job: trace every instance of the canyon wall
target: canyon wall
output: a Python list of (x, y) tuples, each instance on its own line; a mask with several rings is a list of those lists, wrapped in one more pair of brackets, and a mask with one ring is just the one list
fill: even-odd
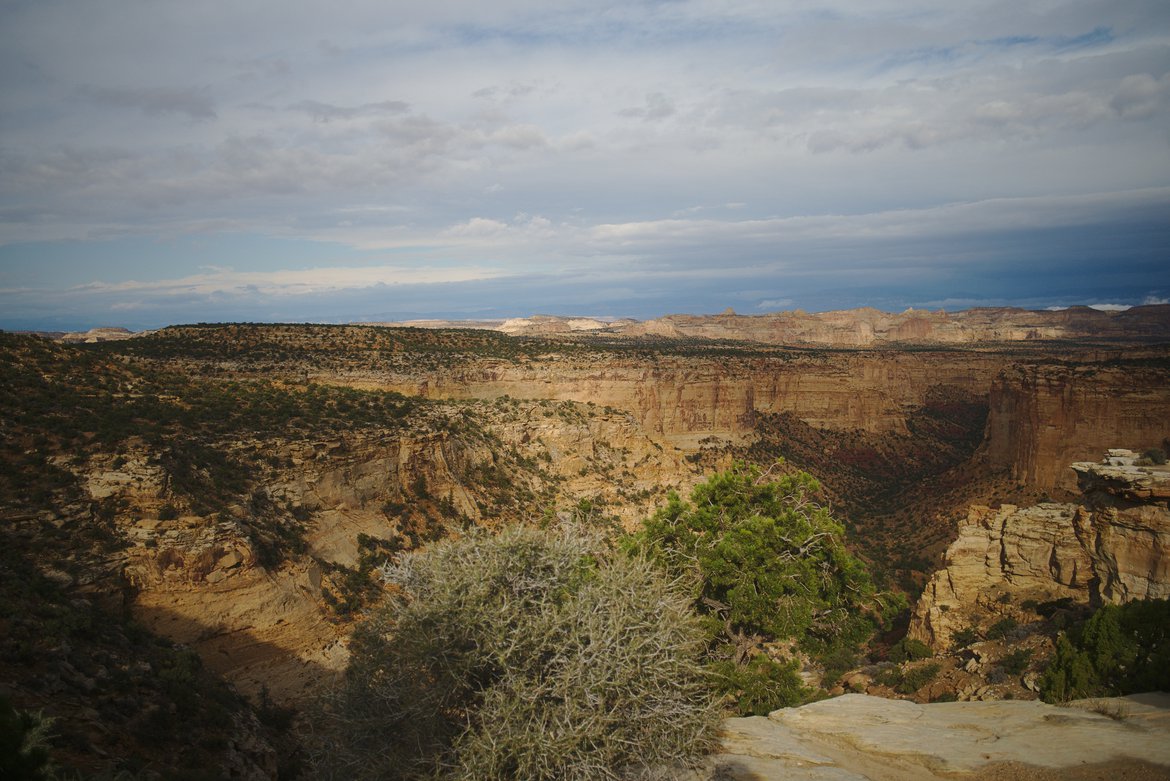
[(1016, 482), (1042, 490), (1076, 491), (1076, 481), (1066, 464), (1091, 458), (1120, 441), (1144, 448), (1158, 446), (1170, 431), (1170, 374), (1157, 357), (1122, 362), (1119, 351), (1086, 352), (1065, 363), (1026, 353), (926, 350), (804, 353), (778, 357), (712, 359), (665, 356), (648, 359), (606, 354), (593, 361), (581, 356), (554, 356), (545, 361), (483, 361), (457, 370), (431, 371), (416, 376), (386, 375), (344, 380), (432, 398), (544, 398), (589, 401), (630, 412), (644, 431), (684, 449), (695, 450), (708, 436), (740, 444), (754, 436), (758, 414), (788, 413), (821, 430), (905, 434), (910, 413), (924, 406), (930, 393), (940, 387), (956, 389), (990, 405), (984, 444), (979, 454), (993, 470), (1006, 470)]
[[(251, 498), (211, 515), (162, 511), (169, 497), (168, 478), (154, 451), (142, 444), (121, 454), (74, 465), (63, 458), (60, 463), (78, 472), (89, 498), (131, 508), (116, 514), (117, 526), (129, 542), (116, 569), (133, 595), (131, 604), (135, 617), (157, 633), (196, 649), (207, 665), (253, 698), (266, 689), (276, 701), (298, 701), (345, 667), (349, 615), (331, 609), (327, 593), (343, 595), (342, 584), (361, 564), (363, 536), (400, 544), (411, 534), (468, 523), (493, 525), (571, 509), (586, 496), (605, 516), (630, 527), (664, 501), (667, 488), (685, 491), (701, 477), (680, 451), (644, 436), (630, 415), (584, 404), (502, 401), (439, 405), (405, 431), (357, 430), (327, 439), (242, 439), (227, 445), (233, 452), (264, 454), (253, 475), (261, 487)], [(265, 525), (289, 523), (286, 507), (300, 513), (304, 555), (290, 555), (277, 562), (267, 561), (255, 531)], [(280, 508), (266, 519), (266, 508)]]
[(1104, 363), (1079, 365), (1055, 363), (1017, 364), (1009, 367), (990, 384), (989, 414), (984, 452), (991, 466), (1009, 468), (1014, 479), (1044, 489), (1076, 490), (1076, 478), (1066, 465), (1091, 459), (1120, 442), (1142, 449), (1160, 446), (1164, 437), (1170, 436), (1170, 377), (1164, 367), (1137, 364), (1121, 366)]
[(913, 612), (908, 636), (944, 648), (957, 631), (976, 625), (1001, 612), (1002, 606), (1028, 599), (1040, 602), (1067, 598), (1087, 604), (1120, 603), (1138, 599), (1170, 597), (1170, 468), (1136, 466), (1134, 452), (1111, 450), (1108, 464), (1079, 463), (1072, 466), (1085, 493), (1081, 504), (1046, 503), (1022, 509), (1008, 504), (997, 509), (972, 507), (953, 544), (947, 550), (943, 567), (933, 574)]
[(932, 387), (951, 386), (976, 396), (987, 396), (994, 377), (1006, 363), (1002, 356), (980, 353), (875, 352), (871, 353), (819, 353), (753, 358), (730, 355), (724, 359), (669, 356), (631, 358), (619, 355), (599, 355), (595, 361), (582, 356), (553, 356), (547, 360), (518, 362), (484, 361), (468, 367), (409, 376), (323, 377), (318, 379), (373, 386), (431, 398), (511, 398), (573, 400), (617, 408), (632, 414), (644, 431), (692, 448), (706, 436), (738, 441), (752, 434), (758, 413), (791, 413), (813, 426), (837, 430), (857, 429), (874, 433), (905, 432), (908, 414), (924, 405)]

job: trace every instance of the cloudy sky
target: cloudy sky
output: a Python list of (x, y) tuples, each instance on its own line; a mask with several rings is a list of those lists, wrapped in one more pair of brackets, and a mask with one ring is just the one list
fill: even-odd
[(1170, 5), (1164, 0), (835, 0), (516, 0), (340, 1), (0, 0), (0, 328), (152, 327), (173, 322), (234, 320), (341, 321), (430, 317), (485, 318), (539, 313), (651, 317), (673, 312), (823, 310), (867, 305), (889, 310), (1000, 305), (1140, 304), (1170, 297)]

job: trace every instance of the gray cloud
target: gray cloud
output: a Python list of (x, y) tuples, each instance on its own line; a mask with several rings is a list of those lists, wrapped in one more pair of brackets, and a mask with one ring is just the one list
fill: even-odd
[[(1076, 225), (1098, 225), (1127, 257), (1151, 251), (1150, 209), (1165, 209), (1170, 176), (1165, 129), (1170, 119), (1170, 20), (1159, 0), (1054, 0), (1043, 5), (991, 0), (944, 7), (926, 0), (828, 1), (815, 6), (738, 0), (649, 3), (573, 0), (413, 3), (256, 0), (232, 9), (200, 3), (98, 6), (78, 0), (9, 5), (0, 11), (0, 248), (30, 242), (205, 233), (295, 238), (357, 251), (399, 252), (416, 263), (489, 263), (550, 296), (595, 295), (591, 287), (642, 302), (630, 289), (697, 290), (702, 274), (760, 282), (761, 300), (800, 299), (783, 285), (765, 285), (755, 275), (803, 274), (810, 264), (905, 277), (1026, 259), (1011, 238), (1027, 234), (1037, 257), (1077, 252)], [(696, 204), (737, 204), (734, 215)], [(964, 297), (941, 289), (930, 300)], [(995, 298), (977, 289), (968, 298)]]
[(82, 96), (99, 105), (117, 108), (133, 108), (150, 115), (183, 114), (194, 120), (209, 120), (217, 117), (214, 103), (207, 88), (177, 87), (104, 87), (85, 85), (77, 90)]
[(343, 120), (353, 119), (358, 117), (401, 114), (409, 111), (409, 104), (402, 101), (385, 101), (370, 103), (365, 103), (358, 106), (338, 106), (311, 100), (303, 100), (289, 106), (290, 110), (302, 112), (311, 116), (315, 122), (327, 122), (338, 119)]
[(644, 107), (627, 108), (617, 112), (622, 116), (642, 119), (648, 121), (652, 121), (664, 119), (675, 114), (677, 110), (672, 100), (662, 93), (650, 93), (645, 96), (645, 103)]

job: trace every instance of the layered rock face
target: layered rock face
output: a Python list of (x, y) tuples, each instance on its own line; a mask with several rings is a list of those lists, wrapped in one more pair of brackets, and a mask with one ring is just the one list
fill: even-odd
[(1041, 601), (1065, 598), (1092, 604), (1170, 597), (1170, 471), (1162, 467), (1140, 467), (1131, 451), (1110, 451), (1110, 464), (1080, 463), (1073, 466), (1085, 493), (1083, 505), (1048, 503), (1022, 509), (1007, 504), (1000, 508), (972, 507), (955, 541), (946, 552), (944, 566), (933, 575), (914, 610), (908, 635), (936, 646), (946, 646), (955, 632), (978, 623), (980, 618), (997, 613), (998, 605), (1025, 599)]
[(1001, 356), (978, 353), (892, 353), (818, 354), (752, 358), (736, 357), (723, 358), (662, 356), (651, 360), (610, 356), (598, 362), (560, 357), (542, 362), (495, 362), (405, 377), (389, 375), (364, 377), (365, 383), (404, 393), (432, 398), (495, 398), (505, 395), (515, 398), (570, 400), (614, 407), (632, 413), (642, 429), (684, 445), (712, 436), (733, 440), (749, 436), (759, 413), (791, 413), (813, 426), (838, 430), (857, 429), (874, 433), (905, 432), (908, 413), (923, 406), (934, 387), (949, 386), (983, 397), (1005, 362)]
[(1050, 364), (1010, 366), (992, 383), (989, 396), (989, 415), (985, 451), (991, 465), (1010, 468), (1013, 478), (1043, 489), (1075, 489), (1075, 478), (1065, 465), (1091, 459), (1121, 441), (1145, 448), (1158, 446), (1170, 430), (1170, 395), (1165, 370), (1158, 367)]
[(248, 528), (256, 525), (254, 508), (240, 504), (216, 516), (183, 515), (169, 518), (160, 509), (167, 494), (167, 475), (145, 447), (117, 460), (90, 463), (80, 477), (93, 500), (114, 500), (143, 509), (142, 518), (119, 514), (118, 523), (130, 542), (117, 569), (134, 594), (132, 609), (137, 618), (156, 632), (196, 649), (209, 667), (255, 698), (265, 689), (278, 701), (298, 701), (345, 667), (348, 620), (329, 611), (326, 596), (333, 567), (358, 568), (363, 536), (391, 542), (438, 518), (488, 525), (535, 517), (538, 510), (518, 498), (523, 494), (542, 494), (546, 510), (570, 508), (577, 497), (588, 496), (627, 526), (648, 515), (670, 486), (686, 491), (699, 477), (680, 451), (664, 447), (642, 434), (629, 415), (571, 403), (508, 402), (469, 404), (454, 413), (474, 416), (483, 429), (462, 431), (451, 423), (407, 434), (357, 430), (337, 439), (240, 441), (235, 448), (262, 448), (271, 463), (263, 471), (263, 502), (303, 510), (305, 553), (267, 566)]
[(1120, 603), (1135, 599), (1170, 598), (1170, 471), (1165, 467), (1136, 467), (1134, 452), (1111, 450), (1104, 464), (1080, 463), (1072, 465), (1092, 511), (1094, 537), (1091, 541), (1097, 578), (1096, 590), (1102, 603)]

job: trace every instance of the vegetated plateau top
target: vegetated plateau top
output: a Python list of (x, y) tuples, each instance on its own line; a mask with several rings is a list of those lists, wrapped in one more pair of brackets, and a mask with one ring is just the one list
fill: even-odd
[[(801, 347), (873, 348), (888, 345), (913, 346), (973, 346), (1008, 343), (1067, 341), (1129, 341), (1152, 342), (1170, 340), (1170, 305), (1148, 305), (1121, 311), (1103, 311), (1085, 307), (1040, 311), (1009, 308), (982, 308), (953, 312), (908, 309), (898, 314), (868, 308), (808, 314), (800, 310), (743, 316), (729, 309), (718, 315), (671, 315), (647, 321), (544, 315), (503, 320), (424, 320), (354, 323), (350, 326), (388, 326), (411, 331), (480, 331), (483, 335), (432, 339), (418, 334), (412, 339), (433, 348), (448, 345), (454, 348), (500, 344), (489, 333), (558, 339), (588, 338), (605, 342), (632, 339), (677, 342), (683, 339)], [(89, 342), (117, 340), (159, 332), (136, 334), (117, 328), (96, 328), (86, 332), (49, 335), (62, 341)]]

